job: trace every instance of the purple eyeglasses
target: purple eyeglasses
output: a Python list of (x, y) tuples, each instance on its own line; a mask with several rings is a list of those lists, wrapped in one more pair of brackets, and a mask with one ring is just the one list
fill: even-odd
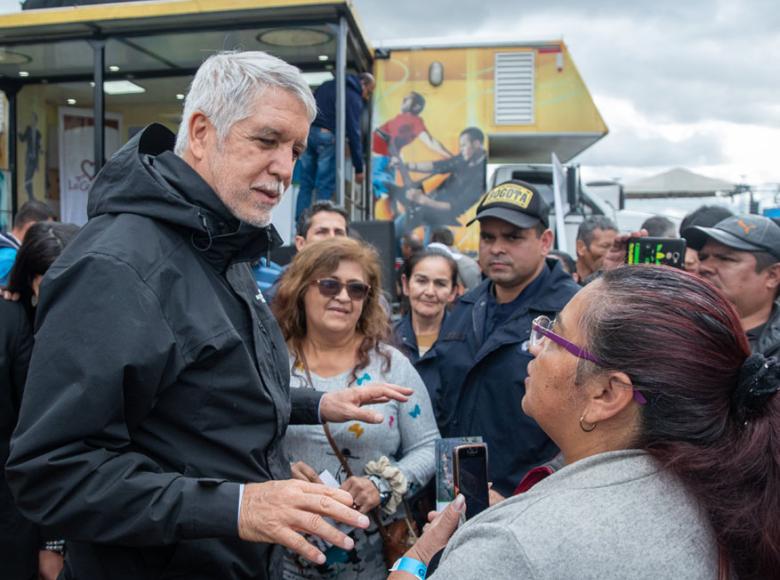
[[(530, 344), (533, 346), (540, 344), (546, 337), (563, 348), (576, 357), (589, 361), (601, 366), (601, 363), (597, 357), (586, 350), (569, 341), (551, 330), (553, 322), (549, 317), (542, 315), (532, 321), (532, 329), (530, 337)], [(641, 405), (647, 404), (647, 400), (644, 395), (634, 388), (633, 391), (633, 397), (636, 402)]]

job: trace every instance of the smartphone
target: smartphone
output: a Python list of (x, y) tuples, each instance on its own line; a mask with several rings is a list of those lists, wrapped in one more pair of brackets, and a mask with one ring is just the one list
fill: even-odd
[(640, 264), (666, 265), (684, 269), (686, 242), (684, 238), (672, 238), (644, 237), (636, 238), (632, 237), (627, 242), (626, 263), (631, 265)]
[(455, 447), (453, 451), (454, 473), (454, 484), (456, 493), (462, 493), (466, 501), (466, 519), (472, 518), (489, 507), (488, 469), (487, 456), (487, 446), (483, 443), (475, 443)]

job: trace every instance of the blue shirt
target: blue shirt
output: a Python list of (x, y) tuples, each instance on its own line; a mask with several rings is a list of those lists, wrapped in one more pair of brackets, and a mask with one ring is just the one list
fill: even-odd
[(0, 286), (6, 286), (8, 283), (8, 277), (14, 263), (21, 242), (13, 235), (9, 232), (0, 232)]

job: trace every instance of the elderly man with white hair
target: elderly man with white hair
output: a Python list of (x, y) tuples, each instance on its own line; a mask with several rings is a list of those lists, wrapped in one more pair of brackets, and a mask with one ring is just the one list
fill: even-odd
[(41, 287), (35, 343), (18, 426), (12, 441), (6, 477), (23, 514), (67, 539), (63, 579), (220, 578), (273, 578), (273, 544), (282, 544), (319, 563), (325, 556), (300, 534), (309, 533), (348, 550), (354, 542), (324, 519), (329, 518), (351, 526), (368, 527), (367, 517), (352, 509), (353, 499), (347, 492), (289, 479), (291, 471), (281, 443), (288, 423), (356, 420), (379, 423), (384, 418), (361, 405), (392, 399), (404, 400), (408, 390), (379, 385), (325, 394), (299, 388), (290, 393), (287, 353), (281, 334), (251, 275), (249, 263), (279, 241), (269, 216), (289, 185), (294, 164), (305, 147), (310, 124), (316, 112), (311, 92), (297, 68), (261, 52), (232, 52), (213, 55), (199, 68), (187, 97), (178, 138), (159, 124), (144, 129), (107, 163), (90, 192), (87, 225), (50, 270)]

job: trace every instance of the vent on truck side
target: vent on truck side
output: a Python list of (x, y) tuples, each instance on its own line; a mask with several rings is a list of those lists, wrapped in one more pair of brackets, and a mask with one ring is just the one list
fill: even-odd
[(495, 53), (494, 124), (499, 125), (522, 125), (534, 123), (534, 51), (523, 52)]

